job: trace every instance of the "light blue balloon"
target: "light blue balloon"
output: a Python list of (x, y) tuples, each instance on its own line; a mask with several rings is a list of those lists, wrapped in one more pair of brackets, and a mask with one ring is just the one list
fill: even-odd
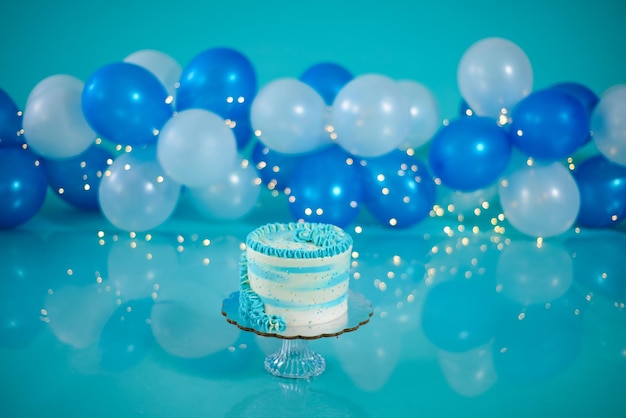
[(230, 221), (242, 218), (252, 211), (257, 203), (261, 189), (261, 180), (251, 161), (241, 158), (239, 164), (234, 164), (228, 172), (225, 178), (204, 187), (187, 189), (191, 204), (202, 216), (212, 220), (219, 220)]
[(99, 200), (101, 209), (105, 217), (116, 227), (123, 230), (136, 232), (148, 230), (158, 227), (170, 217), (176, 208), (180, 193), (181, 186), (167, 175), (157, 161), (153, 147), (148, 149), (138, 149), (130, 153), (123, 154), (117, 158), (105, 173), (100, 183), (99, 192)]
[(531, 93), (533, 85), (533, 72), (531, 64), (526, 54), (519, 46), (507, 39), (493, 37), (480, 40), (471, 45), (463, 54), (457, 68), (457, 82), (462, 96), (476, 115), (497, 118), (503, 108), (511, 110), (517, 102)]
[(74, 77), (63, 75), (56, 75), (43, 80), (31, 91), (25, 107), (23, 118), (23, 128), (27, 143), (35, 153), (50, 159), (56, 159), (73, 157), (82, 153), (95, 141), (96, 134), (89, 125), (82, 112), (81, 97), (83, 89), (83, 82)]
[(250, 117), (253, 129), (259, 140), (272, 150), (285, 154), (301, 154), (310, 152), (329, 142), (328, 135), (324, 132), (325, 114), (326, 106), (321, 96), (313, 88), (301, 81), (291, 78), (280, 78), (266, 85), (258, 92), (252, 104)]
[(367, 74), (355, 78), (344, 86), (340, 91), (333, 102), (331, 119), (337, 143), (352, 155), (363, 157), (375, 157), (383, 155), (399, 147), (409, 133), (410, 116), (408, 101), (395, 81), (383, 75)]
[[(28, 96), (27, 101), (33, 100), (42, 93), (46, 92), (45, 91), (55, 87), (70, 87), (76, 85), (77, 78), (71, 75), (65, 74), (56, 74), (47, 77), (38, 82), (33, 88), (30, 92)], [(82, 81), (81, 83), (81, 89), (82, 87)]]
[(441, 126), (441, 121), (438, 101), (432, 92), (424, 85), (415, 81), (409, 80), (402, 80), (397, 83), (408, 102), (410, 118), (409, 131), (407, 136), (402, 145), (405, 148), (417, 148), (427, 143), (434, 135)]
[(575, 223), (580, 207), (580, 194), (577, 184), (569, 170), (560, 163), (556, 162), (545, 165), (541, 165), (536, 163), (532, 166), (523, 167), (511, 173), (508, 177), (501, 180), (499, 186), (500, 202), (507, 220), (516, 229), (525, 234), (536, 237), (547, 237), (559, 235), (565, 232)]
[(590, 125), (593, 140), (598, 149), (608, 160), (621, 165), (626, 165), (626, 84), (622, 84), (611, 87), (600, 95), (600, 99), (592, 114)]
[(237, 160), (237, 144), (234, 134), (221, 117), (214, 113), (203, 109), (189, 109), (176, 114), (165, 124), (160, 133), (157, 144), (157, 158), (167, 174), (176, 181), (186, 186), (193, 187), (205, 186), (225, 177)]

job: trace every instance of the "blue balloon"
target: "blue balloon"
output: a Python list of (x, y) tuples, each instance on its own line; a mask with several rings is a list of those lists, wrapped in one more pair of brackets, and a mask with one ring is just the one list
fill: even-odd
[(337, 64), (329, 62), (323, 62), (309, 67), (298, 79), (307, 84), (318, 92), (322, 97), (327, 105), (332, 105), (337, 94), (343, 86), (353, 79), (353, 75), (345, 68)]
[(365, 194), (365, 205), (379, 222), (387, 226), (408, 227), (427, 217), (435, 202), (436, 190), (434, 182), (424, 163), (417, 158), (399, 149), (380, 157), (364, 160), (362, 165), (364, 174), (363, 179)]
[(519, 101), (513, 109), (511, 114), (512, 120), (509, 130), (512, 143), (521, 151), (534, 158), (548, 162), (560, 160), (569, 156), (588, 140), (589, 132), (589, 116), (581, 103), (575, 98), (569, 94), (555, 89), (546, 89), (534, 92)]
[(194, 57), (183, 70), (176, 95), (176, 106), (178, 111), (194, 108), (198, 108), (208, 110), (217, 114), (223, 118), (235, 123), (235, 133), (239, 148), (243, 148), (250, 138), (251, 131), (250, 114), (250, 108), (257, 89), (256, 73), (252, 64), (246, 56), (236, 50), (228, 48), (211, 48)]
[(598, 155), (590, 158), (578, 165), (572, 174), (577, 183), (580, 194), (581, 202), (577, 220), (580, 226), (601, 228), (615, 225), (626, 217), (626, 167), (611, 162), (602, 155)]
[(429, 153), (429, 164), (435, 176), (439, 178), (444, 185), (457, 190), (465, 192), (473, 191), (487, 187), (497, 180), (505, 171), (511, 156), (511, 145), (505, 130), (498, 126), (493, 118), (478, 117), (464, 117), (451, 121), (449, 125), (441, 128), (431, 141), (431, 145)]
[(251, 157), (262, 181), (269, 189), (282, 191), (289, 186), (290, 180), (296, 167), (301, 164), (302, 155), (286, 154), (280, 153), (272, 150), (261, 142), (257, 142), (252, 152)]
[(142, 361), (150, 351), (154, 343), (154, 338), (149, 322), (152, 306), (155, 302), (150, 298), (132, 301), (120, 306), (107, 321), (102, 331), (99, 343), (99, 364), (104, 370), (117, 371), (126, 370)]
[(494, 298), (486, 286), (464, 279), (458, 279), (437, 284), (428, 293), (424, 302), (422, 314), (422, 327), (425, 335), (434, 345), (443, 350), (451, 352), (463, 352), (487, 343), (496, 332), (497, 319), (497, 311)]
[(22, 118), (20, 114), (19, 109), (15, 103), (11, 98), (4, 90), (0, 89), (0, 147), (11, 145), (20, 145), (25, 143), (24, 137), (19, 133), (22, 128)]
[(599, 100), (599, 98), (591, 89), (584, 85), (578, 83), (572, 82), (562, 82), (549, 87), (569, 94), (578, 100), (583, 106), (587, 112), (590, 117), (592, 113)]
[(34, 153), (19, 147), (0, 148), (0, 229), (12, 228), (24, 223), (36, 215), (43, 205), (48, 185), (45, 170), (42, 163)]
[(53, 191), (64, 201), (77, 208), (92, 211), (99, 210), (98, 191), (101, 177), (114, 158), (113, 154), (101, 146), (93, 145), (77, 156), (64, 159), (54, 159), (46, 160), (45, 167), (49, 185)]
[(118, 144), (133, 145), (141, 145), (155, 143), (160, 130), (173, 114), (173, 107), (168, 99), (168, 92), (162, 84), (149, 70), (134, 64), (123, 62), (115, 62), (102, 67), (93, 73), (85, 83), (82, 95), (82, 107), (85, 118), (94, 131), (105, 138)]
[(290, 183), (289, 208), (294, 219), (315, 222), (330, 223), (340, 227), (344, 227), (354, 220), (358, 213), (359, 207), (363, 200), (363, 192), (360, 177), (360, 171), (356, 165), (356, 160), (336, 145), (332, 145), (312, 154), (306, 154), (295, 169)]

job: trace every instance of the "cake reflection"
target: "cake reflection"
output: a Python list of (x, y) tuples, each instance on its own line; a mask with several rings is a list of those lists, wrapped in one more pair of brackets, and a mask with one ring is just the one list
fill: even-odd
[(245, 398), (237, 404), (225, 415), (229, 418), (257, 417), (271, 417), (275, 418), (290, 417), (333, 418), (337, 417), (356, 418), (364, 418), (369, 416), (361, 407), (347, 399), (338, 397), (328, 393), (310, 388), (310, 382), (299, 380), (281, 380), (277, 389), (265, 390)]

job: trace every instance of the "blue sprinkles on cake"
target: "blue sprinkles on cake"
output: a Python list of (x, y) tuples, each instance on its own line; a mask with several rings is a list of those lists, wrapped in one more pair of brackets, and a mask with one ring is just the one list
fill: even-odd
[(298, 222), (300, 223), (273, 223), (262, 226), (248, 234), (246, 241), (246, 250), (242, 253), (240, 268), (240, 314), (255, 328), (268, 333), (281, 333), (289, 327), (315, 326), (328, 323), (339, 324), (347, 317), (347, 303), (351, 254), (353, 242), (351, 236), (338, 227), (330, 224)]

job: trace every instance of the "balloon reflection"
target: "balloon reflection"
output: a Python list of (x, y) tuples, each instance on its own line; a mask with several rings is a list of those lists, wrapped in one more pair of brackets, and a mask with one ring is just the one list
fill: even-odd
[(109, 252), (107, 266), (108, 266), (109, 280), (117, 295), (124, 301), (149, 297), (159, 289), (161, 281), (170, 279), (175, 275), (178, 262), (177, 254), (172, 242), (168, 241), (166, 237), (148, 235), (147, 238), (137, 238), (135, 234), (118, 238), (112, 245)]
[[(216, 353), (234, 344), (240, 333), (238, 329), (225, 321), (219, 309), (225, 296), (238, 288), (238, 264), (233, 264), (230, 271), (219, 267), (239, 259), (240, 249), (235, 238), (217, 238), (212, 245), (210, 240), (198, 240), (187, 245), (177, 247), (181, 254), (179, 266), (179, 270), (160, 281), (156, 302), (152, 310), (151, 321), (152, 331), (160, 347), (172, 356), (189, 359), (199, 358)], [(184, 243), (184, 238), (179, 236), (178, 241)]]
[(151, 297), (127, 303), (116, 309), (104, 325), (99, 342), (99, 363), (102, 368), (113, 371), (120, 371), (131, 367), (142, 361), (150, 351), (154, 342), (149, 323), (150, 313), (153, 303)]
[[(328, 342), (334, 350), (343, 369), (358, 387), (367, 391), (375, 391), (381, 389), (391, 376), (405, 350), (409, 356), (421, 358), (432, 355), (432, 347), (421, 333), (420, 320), (424, 286), (423, 280), (424, 270), (423, 260), (430, 246), (427, 240), (409, 235), (401, 236), (387, 242), (385, 246), (371, 246), (371, 235), (366, 236), (354, 235), (355, 245), (360, 251), (353, 263), (353, 275), (351, 279), (351, 289), (363, 293), (373, 304), (374, 314), (369, 323), (355, 332), (343, 334), (338, 338)], [(406, 346), (403, 342), (403, 337), (412, 344)]]
[(72, 284), (67, 284), (51, 290), (45, 300), (44, 307), (47, 313), (49, 328), (58, 340), (77, 349), (86, 348), (98, 342), (105, 324), (117, 307), (117, 299), (109, 284), (104, 282), (81, 286)]
[(0, 267), (0, 347), (21, 348), (26, 346), (42, 331), (44, 323), (40, 318), (42, 314), (43, 302), (46, 290), (46, 285), (36, 267), (43, 250), (43, 241), (37, 236), (28, 232), (10, 230), (0, 234), (0, 245), (2, 260)]
[(343, 334), (338, 338), (330, 340), (341, 366), (356, 386), (365, 391), (374, 392), (384, 387), (397, 365), (400, 358), (401, 345), (400, 335), (388, 318), (373, 318), (370, 323), (354, 332)]
[(626, 311), (622, 303), (613, 302), (603, 295), (593, 297), (584, 319), (584, 331), (586, 339), (590, 341), (590, 345), (601, 359), (609, 360), (610, 364), (616, 364), (617, 361), (622, 364), (626, 364), (626, 333), (622, 332), (615, 332), (615, 330), (622, 330), (626, 329)]
[(424, 304), (422, 316), (422, 325), (425, 334), (431, 342), (441, 349), (452, 352), (463, 352), (487, 343), (491, 339), (495, 332), (497, 312), (492, 290), (474, 280), (459, 279), (438, 284), (429, 292)]
[(477, 396), (491, 389), (496, 382), (498, 377), (494, 367), (491, 342), (484, 345), (459, 353), (439, 350), (437, 358), (445, 379), (452, 389), (456, 392), (464, 396), (469, 397)]
[[(61, 286), (68, 284), (82, 285), (95, 284), (108, 276), (107, 258), (110, 250), (110, 245), (102, 245), (106, 242), (94, 232), (70, 231), (57, 231), (46, 238), (45, 243), (49, 248), (54, 248), (54, 251), (44, 251), (45, 262), (49, 280), (56, 285)], [(29, 252), (26, 247), (24, 251)]]
[(519, 307), (505, 305), (499, 315), (498, 327), (493, 344), (495, 370), (503, 381), (519, 384), (534, 384), (559, 374), (571, 365), (579, 357), (582, 347), (582, 330), (583, 298), (574, 291), (569, 291), (563, 296), (544, 305), (531, 305), (520, 310)]
[(504, 247), (499, 257), (497, 267), (497, 290), (512, 301), (524, 305), (528, 305), (549, 302), (562, 296), (571, 286), (573, 279), (573, 266), (571, 258), (565, 249), (557, 243), (543, 243), (539, 244), (535, 241), (516, 240)]
[(499, 380), (519, 383), (538, 382), (561, 372), (573, 362), (580, 353), (582, 341), (582, 316), (585, 299), (572, 289), (574, 270), (571, 257), (562, 244), (556, 241), (540, 242), (521, 239), (515, 240), (499, 235), (454, 238), (434, 245), (427, 261), (425, 282), (430, 286), (424, 302), (422, 316), (423, 333), (437, 349), (437, 359), (444, 377), (452, 389), (463, 396), (476, 396), (490, 390)]
[[(626, 360), (626, 339), (618, 332), (626, 323), (624, 314), (626, 237), (618, 231), (583, 231), (558, 240), (537, 241), (516, 235), (514, 239), (500, 234), (465, 234), (448, 228), (446, 234), (419, 234), (418, 230), (399, 231), (391, 240), (383, 227), (366, 227), (366, 231), (353, 234), (356, 252), (352, 264), (351, 288), (371, 300), (375, 311), (370, 323), (354, 332), (314, 342), (327, 359), (327, 372), (350, 382), (358, 392), (371, 393), (385, 390), (413, 372), (415, 365), (430, 362), (452, 390), (463, 397), (475, 397), (507, 384), (537, 384), (562, 374), (584, 354), (584, 361), (603, 358), (608, 366)], [(14, 229), (1, 234), (2, 261), (0, 271), (0, 346), (15, 349), (30, 345), (45, 328), (79, 361), (90, 360), (106, 371), (124, 371), (151, 357), (158, 363), (200, 378), (265, 376), (262, 366), (263, 352), (272, 352), (281, 341), (244, 332), (224, 321), (219, 308), (224, 298), (238, 288), (238, 273), (243, 234), (193, 234), (183, 235), (58, 231), (41, 236)], [(244, 416), (251, 406), (263, 408), (261, 396), (284, 396), (268, 391), (243, 400), (231, 410)], [(317, 410), (308, 402), (318, 394), (295, 401)], [(228, 226), (223, 231), (239, 231)], [(348, 407), (346, 416), (355, 411)]]
[(574, 280), (591, 298), (595, 294), (603, 295), (618, 303), (626, 302), (626, 257), (626, 238), (623, 233), (604, 231), (599, 233), (577, 235), (566, 240), (564, 245), (571, 255), (574, 269)]

